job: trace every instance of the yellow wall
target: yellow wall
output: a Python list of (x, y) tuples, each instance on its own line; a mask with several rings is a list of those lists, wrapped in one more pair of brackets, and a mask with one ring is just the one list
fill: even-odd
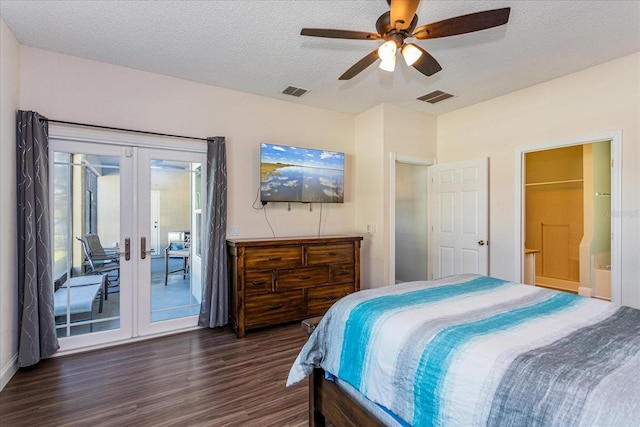
[(527, 153), (525, 157), (526, 183), (526, 191), (525, 204), (526, 208), (525, 247), (540, 250), (536, 262), (536, 275), (575, 282), (570, 289), (577, 292), (580, 279), (579, 263), (580, 259), (579, 248), (583, 235), (584, 224), (583, 217), (583, 149), (582, 144), (570, 147)]

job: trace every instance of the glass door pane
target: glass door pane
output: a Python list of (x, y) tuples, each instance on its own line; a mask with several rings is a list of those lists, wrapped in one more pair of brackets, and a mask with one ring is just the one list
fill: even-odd
[[(51, 141), (53, 163), (51, 167), (53, 227), (53, 252), (54, 306), (57, 336), (61, 339), (61, 348), (66, 349), (79, 345), (88, 345), (122, 338), (122, 334), (130, 336), (130, 331), (123, 331), (121, 287), (124, 278), (130, 270), (124, 263), (120, 223), (121, 211), (121, 196), (120, 181), (122, 170), (122, 150), (118, 147), (101, 147), (90, 144), (68, 143), (60, 141)], [(111, 331), (96, 340), (81, 337), (104, 331)]]
[[(145, 238), (147, 251), (158, 248), (141, 261), (139, 283), (147, 283), (147, 290), (141, 289), (139, 301), (141, 335), (171, 330), (196, 325), (201, 301), (200, 221), (202, 177), (201, 168), (203, 154), (178, 152), (166, 150), (139, 149), (140, 200), (139, 228), (141, 237)], [(149, 172), (143, 173), (143, 166)]]

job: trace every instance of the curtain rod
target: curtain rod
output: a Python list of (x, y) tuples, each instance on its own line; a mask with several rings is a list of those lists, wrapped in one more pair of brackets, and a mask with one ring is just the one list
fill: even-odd
[(208, 141), (207, 138), (202, 138), (169, 134), (146, 131), (136, 130), (121, 128), (112, 127), (99, 125), (57, 120), (41, 117), (40, 120), (49, 122), (50, 123), (55, 123), (71, 125), (78, 126), (90, 127), (94, 128), (111, 130), (128, 132), (160, 136), (204, 141)]

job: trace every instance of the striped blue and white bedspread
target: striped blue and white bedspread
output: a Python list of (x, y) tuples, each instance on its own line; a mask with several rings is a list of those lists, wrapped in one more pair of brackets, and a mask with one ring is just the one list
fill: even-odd
[(464, 275), (430, 282), (414, 282), (354, 293), (337, 302), (326, 314), (302, 350), (290, 371), (287, 385), (300, 382), (317, 366), (348, 383), (370, 400), (396, 415), (402, 424), (418, 426), (469, 426), (488, 425), (511, 426), (640, 426), (640, 310), (619, 306), (603, 301), (482, 276)]

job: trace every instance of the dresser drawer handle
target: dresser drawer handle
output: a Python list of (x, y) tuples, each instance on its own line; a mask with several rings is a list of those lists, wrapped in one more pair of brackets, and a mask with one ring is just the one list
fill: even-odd
[(312, 276), (301, 276), (303, 275), (297, 277), (299, 278), (297, 279), (302, 280), (308, 280), (312, 278)]
[(339, 298), (338, 296), (327, 296), (326, 295), (325, 300), (335, 300)]
[(343, 275), (347, 275), (350, 273), (347, 271), (341, 271), (337, 272), (337, 275), (341, 276)]
[(337, 254), (337, 252), (327, 252), (327, 255), (330, 256), (336, 256)]
[(265, 282), (267, 281), (263, 280), (261, 281), (252, 281), (251, 284), (253, 286), (261, 286), (267, 283)]
[(284, 305), (280, 304), (276, 304), (278, 305), (272, 305), (268, 306), (268, 310), (275, 310), (280, 308)]
[(282, 259), (282, 257), (280, 256), (276, 257), (270, 257), (269, 256), (268, 261), (278, 261)]

